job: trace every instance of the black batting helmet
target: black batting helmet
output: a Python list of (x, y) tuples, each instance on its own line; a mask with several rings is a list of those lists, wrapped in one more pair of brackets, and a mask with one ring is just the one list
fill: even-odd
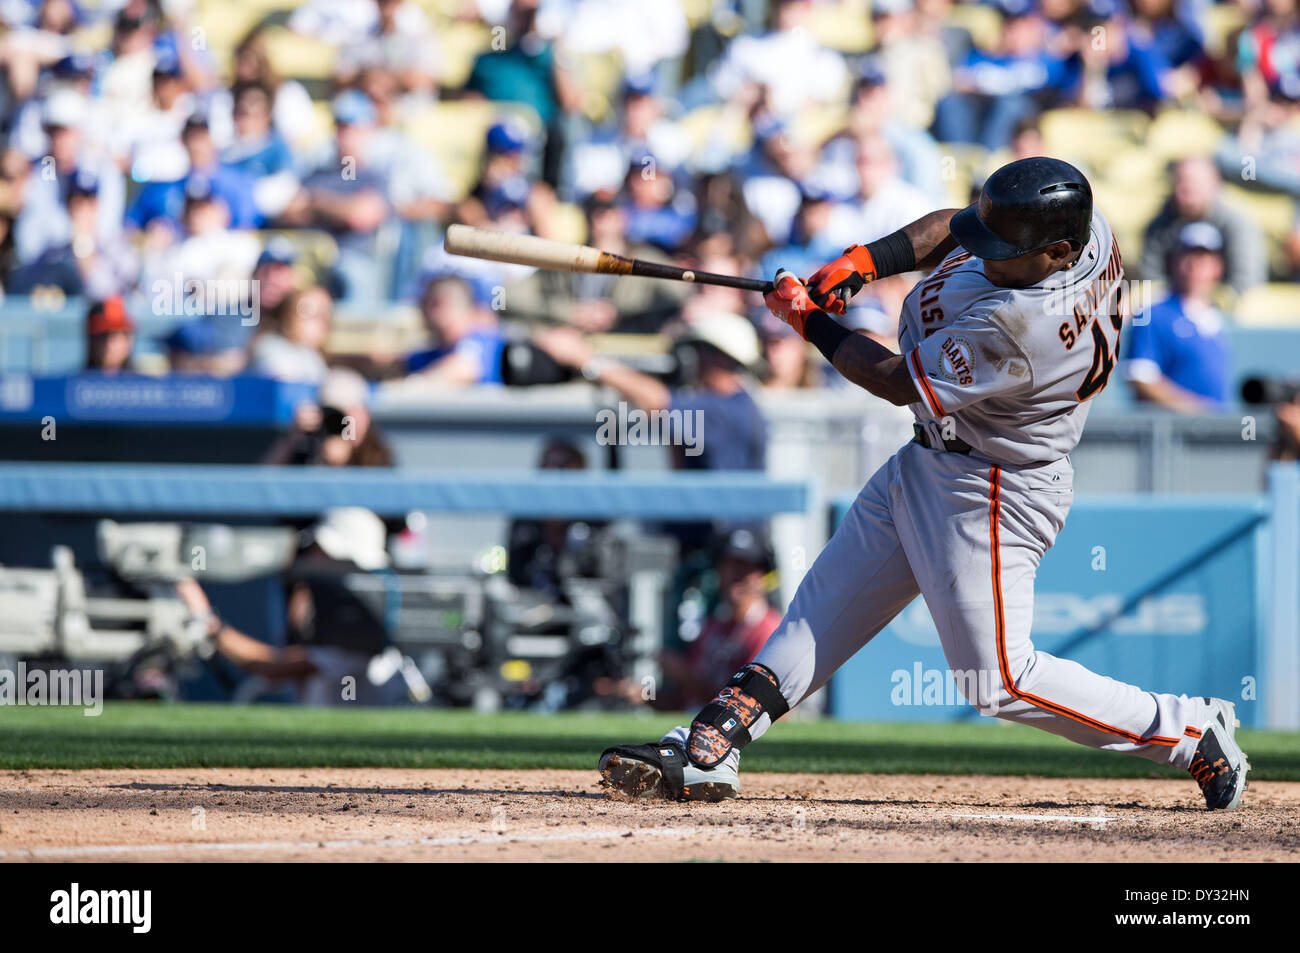
[(1008, 163), (991, 174), (984, 184), (979, 200), (956, 214), (950, 222), (950, 232), (965, 249), (981, 259), (1005, 260), (1043, 248), (1055, 242), (1067, 240), (1081, 247), (1088, 244), (1093, 201), (1089, 183), (1080, 171), (1064, 161), (1046, 157), (1032, 157)]

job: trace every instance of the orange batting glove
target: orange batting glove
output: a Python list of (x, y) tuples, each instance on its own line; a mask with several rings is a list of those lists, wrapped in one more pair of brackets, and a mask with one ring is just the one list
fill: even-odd
[(876, 279), (876, 269), (870, 253), (865, 245), (852, 245), (844, 251), (843, 255), (819, 269), (807, 282), (809, 294), (820, 309), (833, 314), (842, 315), (846, 312), (848, 300), (868, 282)]
[(798, 332), (804, 338), (807, 317), (818, 309), (809, 295), (804, 282), (788, 270), (779, 269), (773, 281), (773, 290), (764, 294), (764, 301), (771, 312)]

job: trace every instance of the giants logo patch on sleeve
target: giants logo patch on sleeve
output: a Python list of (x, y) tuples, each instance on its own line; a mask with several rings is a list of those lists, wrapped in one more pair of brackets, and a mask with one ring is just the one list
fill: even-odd
[(944, 379), (961, 386), (968, 386), (973, 382), (974, 364), (974, 350), (969, 341), (959, 336), (949, 336), (942, 342), (939, 366), (939, 373)]

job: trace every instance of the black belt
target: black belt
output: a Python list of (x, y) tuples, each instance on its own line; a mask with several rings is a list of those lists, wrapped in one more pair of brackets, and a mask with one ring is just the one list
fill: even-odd
[[(942, 441), (943, 449), (948, 452), (963, 454), (970, 454), (973, 448), (967, 443), (959, 438)], [(922, 425), (913, 423), (914, 441), (928, 449), (932, 449), (932, 442), (928, 432)]]

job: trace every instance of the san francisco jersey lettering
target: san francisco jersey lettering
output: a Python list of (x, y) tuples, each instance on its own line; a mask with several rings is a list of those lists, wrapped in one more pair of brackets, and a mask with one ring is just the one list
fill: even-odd
[(1089, 243), (1075, 265), (1025, 289), (999, 288), (984, 275), (982, 261), (960, 247), (907, 295), (900, 319), (899, 344), (922, 399), (910, 406), (920, 421), (950, 422), (948, 433), (967, 442), (976, 453), (998, 463), (1018, 465), (1053, 461), (1069, 454), (1077, 444), (1089, 410), (1089, 400), (1105, 387), (1118, 360), (1124, 300), (1122, 259), (1102, 213), (1093, 210)]

